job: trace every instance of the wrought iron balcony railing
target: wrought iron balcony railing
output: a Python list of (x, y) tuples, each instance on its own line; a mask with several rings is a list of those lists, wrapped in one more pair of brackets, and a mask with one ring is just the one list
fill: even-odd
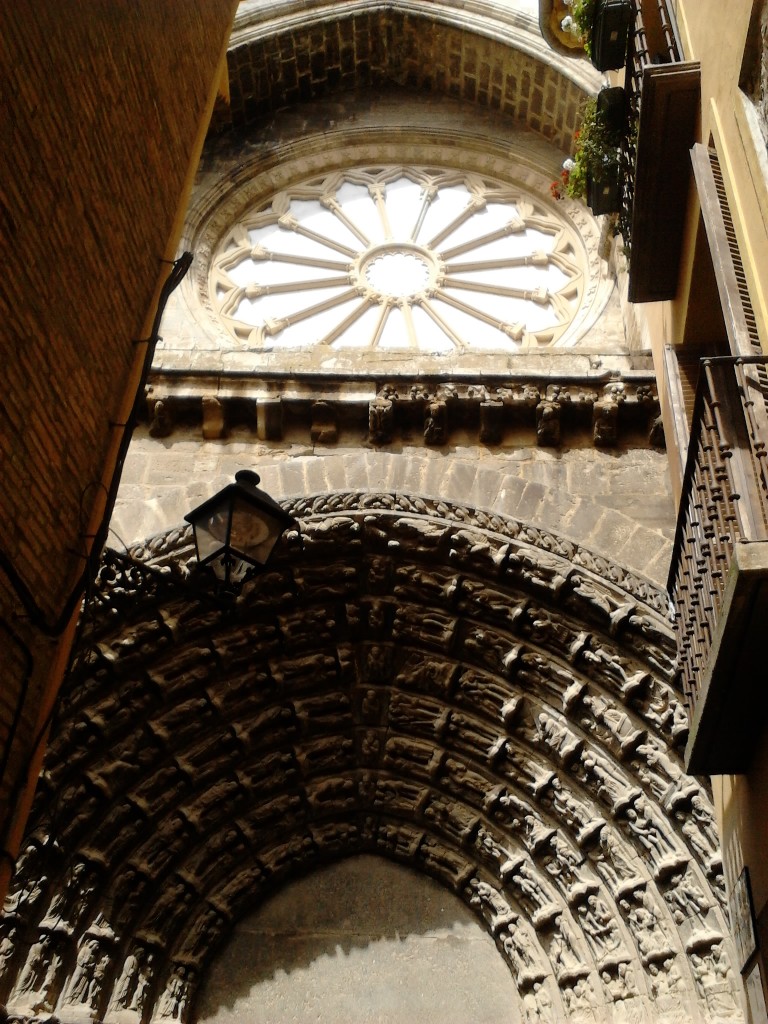
[(682, 51), (676, 27), (671, 17), (665, 0), (632, 0), (634, 10), (628, 40), (625, 82), (629, 123), (633, 128), (622, 142), (621, 153), (621, 162), (624, 179), (622, 208), (619, 215), (619, 227), (628, 249), (631, 245), (631, 227), (637, 148), (637, 127), (640, 119), (644, 70), (647, 66), (680, 62)]
[[(725, 736), (727, 729), (720, 709), (737, 703), (740, 713), (749, 717), (750, 711), (739, 698), (737, 688), (752, 681), (741, 678), (745, 643), (751, 642), (745, 616), (751, 613), (744, 602), (733, 604), (734, 575), (731, 571), (737, 546), (768, 540), (768, 417), (766, 413), (768, 398), (767, 356), (725, 356), (702, 359), (693, 413), (689, 445), (668, 586), (675, 611), (684, 688), (692, 723), (691, 742), (696, 742), (696, 727), (708, 702), (711, 722), (689, 769), (698, 772), (739, 771), (740, 757), (746, 756), (744, 728), (736, 730), (738, 735)], [(711, 755), (713, 732), (722, 731), (731, 753)], [(731, 637), (724, 636), (727, 615), (739, 616)], [(755, 641), (764, 646), (763, 634)], [(688, 762), (693, 755), (689, 744)]]
[(676, 292), (691, 173), (689, 151), (694, 142), (699, 111), (700, 83), (699, 64), (685, 61), (677, 28), (666, 0), (632, 0), (633, 14), (627, 49), (625, 84), (630, 129), (621, 149), (620, 160), (623, 177), (623, 196), (619, 218), (619, 229), (630, 257), (629, 280), (629, 299), (636, 302), (655, 301), (672, 298)]

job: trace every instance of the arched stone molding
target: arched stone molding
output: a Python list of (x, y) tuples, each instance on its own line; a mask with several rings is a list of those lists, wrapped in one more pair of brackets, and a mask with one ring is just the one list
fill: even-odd
[(290, 502), (302, 531), (288, 536), (271, 571), (249, 584), (234, 603), (221, 603), (189, 578), (190, 533), (177, 530), (134, 552), (152, 564), (108, 553), (90, 604), (77, 664), (64, 693), (24, 851), (4, 913), (2, 991), (12, 1020), (52, 1013), (58, 1020), (156, 1021), (194, 1018), (194, 995), (210, 956), (237, 918), (276, 886), (326, 860), (373, 851), (423, 870), (463, 897), (492, 933), (524, 999), (543, 990), (558, 1019), (610, 1022), (644, 1018), (696, 1022), (739, 1019), (726, 935), (720, 859), (708, 793), (680, 769), (687, 722), (675, 684), (674, 642), (665, 618), (666, 595), (647, 581), (546, 531), (460, 506), (395, 494), (338, 494)]
[[(543, 38), (534, 6), (500, 0), (439, 0), (427, 6), (418, 0), (395, 0), (373, 10), (365, 0), (316, 0), (309, 4), (301, 0), (246, 0), (239, 8), (230, 42), (230, 82), (233, 89), (238, 87), (237, 72), (243, 65), (243, 52), (254, 46), (263, 51), (278, 53), (283, 61), (295, 56), (298, 49), (296, 33), (312, 34), (314, 53), (322, 52), (329, 28), (339, 35), (341, 25), (371, 14), (374, 34), (379, 41), (410, 23), (417, 27), (410, 42), (425, 48), (420, 52), (412, 52), (399, 37), (385, 52), (375, 52), (391, 81), (408, 81), (408, 67), (421, 63), (427, 78), (417, 84), (429, 91), (441, 82), (440, 65), (450, 50), (444, 46), (441, 54), (434, 46), (435, 30), (438, 26), (465, 37), (468, 50), (473, 50), (481, 40), (486, 42), (483, 52), (486, 59), (495, 53), (494, 44), (512, 51), (506, 62), (510, 69), (518, 67), (521, 58), (533, 58), (545, 71), (559, 90), (572, 83), (585, 93), (597, 91), (600, 76), (587, 62), (562, 59)], [(357, 74), (369, 75), (372, 54), (366, 47), (366, 38), (358, 31), (356, 40)], [(269, 48), (271, 40), (291, 38), (292, 47)], [(471, 78), (478, 74), (477, 68), (460, 68)], [(281, 74), (272, 64), (272, 79)], [(532, 76), (540, 82), (541, 72)], [(506, 99), (512, 90), (504, 89)]]
[[(250, 444), (188, 444), (153, 455), (153, 441), (135, 441), (127, 460), (124, 478), (112, 520), (114, 545), (135, 545), (145, 538), (171, 530), (188, 511), (231, 480), (237, 470), (256, 464), (265, 486), (276, 499), (294, 501), (301, 495), (351, 491), (374, 496), (380, 492), (418, 493), (446, 503), (464, 502), (491, 515), (527, 520), (620, 563), (660, 584), (666, 580), (671, 550), (672, 514), (654, 530), (631, 516), (632, 500), (625, 514), (601, 502), (601, 496), (592, 497), (578, 477), (595, 477), (591, 464), (575, 459), (570, 470), (553, 457), (519, 460), (501, 455), (492, 457), (484, 450), (451, 456), (413, 447), (397, 453), (373, 450), (315, 450), (311, 455), (290, 451), (290, 457)], [(662, 483), (654, 485), (663, 453), (643, 452), (644, 460), (632, 461), (626, 471), (611, 454), (597, 455), (604, 480), (611, 480), (610, 470), (615, 468), (644, 482), (644, 501), (657, 499)], [(625, 494), (630, 483), (624, 476), (614, 486)]]

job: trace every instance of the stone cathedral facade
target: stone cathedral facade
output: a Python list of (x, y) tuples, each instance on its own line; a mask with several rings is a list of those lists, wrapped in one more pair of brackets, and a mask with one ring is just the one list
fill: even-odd
[[(378, 855), (430, 876), (464, 902), (490, 937), (511, 978), (510, 1021), (705, 1024), (746, 1020), (711, 788), (683, 771), (689, 729), (665, 584), (675, 526), (659, 397), (643, 314), (627, 302), (627, 257), (602, 218), (550, 191), (600, 74), (549, 49), (532, 3), (310, 3), (244, 0), (227, 50), (228, 95), (218, 100), (180, 238), (193, 266), (168, 303), (101, 564), (87, 602), (0, 930), (0, 996), (8, 1021), (140, 1023), (198, 1020), (206, 980), (239, 920), (293, 880), (350, 855)], [(269, 570), (226, 601), (200, 583), (184, 514), (243, 469), (253, 469), (299, 524), (284, 537)]]

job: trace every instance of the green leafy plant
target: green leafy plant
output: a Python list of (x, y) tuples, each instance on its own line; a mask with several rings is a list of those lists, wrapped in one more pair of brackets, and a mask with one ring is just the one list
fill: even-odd
[(596, 0), (573, 0), (571, 7), (571, 16), (575, 25), (576, 25), (584, 42), (584, 47), (587, 55), (591, 57), (591, 46)]
[(602, 167), (617, 164), (619, 139), (616, 132), (608, 128), (602, 116), (598, 113), (596, 98), (590, 98), (585, 105), (580, 129), (574, 135), (575, 148), (573, 159), (565, 161), (560, 180), (553, 183), (551, 187), (552, 194), (556, 199), (566, 196), (583, 201), (587, 200), (587, 174), (597, 175)]

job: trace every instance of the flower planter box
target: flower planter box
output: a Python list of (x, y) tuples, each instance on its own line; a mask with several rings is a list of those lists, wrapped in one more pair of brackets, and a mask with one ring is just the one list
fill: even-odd
[(620, 211), (622, 195), (619, 163), (606, 163), (597, 173), (587, 172), (587, 204), (595, 216), (614, 213)]
[(632, 8), (630, 0), (597, 0), (594, 17), (591, 41), (591, 62), (600, 71), (619, 69), (625, 65), (628, 31), (632, 15)]
[(614, 87), (605, 87), (598, 93), (596, 103), (597, 113), (607, 131), (619, 137), (625, 132), (627, 121), (627, 107), (625, 90), (619, 86)]

